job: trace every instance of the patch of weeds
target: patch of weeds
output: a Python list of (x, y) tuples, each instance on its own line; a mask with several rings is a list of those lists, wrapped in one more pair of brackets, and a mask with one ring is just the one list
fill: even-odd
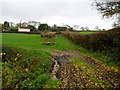
[(44, 84), (45, 86), (46, 84), (51, 77), (51, 72), (52, 62), (50, 61), (51, 59), (50, 54), (46, 52), (38, 50), (31, 50), (19, 48), (5, 47), (3, 47), (3, 53), (5, 53), (5, 55), (3, 55), (2, 70), (3, 73), (2, 78), (3, 78), (2, 81), (2, 87), (5, 88), (26, 88), (24, 87), (31, 88), (43, 88)]

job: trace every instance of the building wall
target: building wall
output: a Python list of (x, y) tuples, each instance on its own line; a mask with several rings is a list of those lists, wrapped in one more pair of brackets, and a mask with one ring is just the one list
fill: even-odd
[(26, 29), (20, 28), (19, 27), (18, 32), (30, 32), (30, 29)]

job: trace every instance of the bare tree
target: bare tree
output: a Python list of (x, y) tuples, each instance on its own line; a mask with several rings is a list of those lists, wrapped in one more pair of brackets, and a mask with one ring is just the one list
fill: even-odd
[(72, 26), (76, 29), (79, 29), (80, 26), (78, 25), (74, 25)]
[(32, 25), (32, 26), (36, 27), (37, 23), (37, 21), (30, 21), (29, 20), (28, 25)]
[(103, 19), (104, 17), (111, 18), (112, 17), (116, 19), (116, 23), (117, 23), (119, 27), (120, 25), (120, 0), (94, 0), (94, 1), (92, 5), (96, 7), (97, 10), (101, 13), (102, 13)]
[(83, 31), (86, 29), (83, 27), (79, 28)]
[(10, 22), (9, 21), (10, 27), (14, 27), (16, 25), (12, 22)]
[(21, 24), (22, 27), (27, 27), (28, 25), (28, 23), (26, 22), (24, 22), (22, 23)]
[(89, 27), (87, 27), (83, 28), (87, 31), (89, 31)]
[(99, 30), (99, 26), (95, 26), (94, 30), (95, 28), (95, 30)]

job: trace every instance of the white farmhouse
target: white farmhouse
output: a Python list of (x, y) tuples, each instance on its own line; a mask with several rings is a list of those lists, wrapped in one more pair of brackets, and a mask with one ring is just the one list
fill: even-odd
[(18, 30), (18, 32), (30, 32), (30, 29), (26, 27), (19, 27)]

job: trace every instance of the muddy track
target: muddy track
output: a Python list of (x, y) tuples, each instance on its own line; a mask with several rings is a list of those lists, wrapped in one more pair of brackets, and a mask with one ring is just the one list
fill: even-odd
[[(120, 88), (120, 73), (116, 72), (110, 68), (106, 66), (101, 62), (90, 57), (86, 56), (83, 55), (75, 52), (71, 50), (65, 51), (63, 51), (55, 50), (55, 52), (51, 52), (53, 59), (57, 61), (60, 66), (60, 67), (56, 74), (56, 77), (61, 79), (60, 87), (63, 88), (91, 88), (95, 87), (102, 88), (106, 88), (102, 86), (98, 86), (95, 82), (90, 81), (90, 77), (91, 75), (87, 73), (86, 72), (86, 71), (81, 68), (74, 65), (69, 59), (70, 57), (74, 57), (79, 58), (88, 64), (95, 70), (94, 74), (95, 74), (97, 79), (99, 80), (102, 85), (106, 85), (112, 88)], [(56, 52), (58, 53), (55, 53)]]
[(92, 57), (85, 56), (81, 54), (76, 53), (74, 52), (73, 54), (73, 51), (60, 51), (60, 53), (70, 55), (72, 57), (76, 57), (81, 59), (87, 63), (95, 70), (97, 71), (94, 73), (99, 74), (99, 77), (98, 78), (103, 81), (104, 84), (104, 81), (112, 87), (119, 87), (120, 89), (119, 85), (120, 87), (120, 84), (118, 80), (119, 78), (120, 80), (120, 74), (117, 72), (116, 72), (108, 67), (106, 65), (105, 67), (103, 63), (91, 58)]
[(94, 83), (88, 82), (89, 80), (89, 78), (86, 78), (85, 75), (82, 74), (82, 72), (84, 72), (82, 69), (75, 66), (74, 66), (72, 62), (70, 62), (67, 55), (61, 55), (59, 56), (52, 56), (56, 61), (57, 59), (59, 66), (60, 64), (60, 67), (57, 73), (56, 72), (56, 77), (60, 79), (61, 79), (61, 83), (59, 84), (60, 88), (80, 88), (78, 89), (83, 88), (89, 88), (87, 87), (92, 88), (93, 84)]
[[(65, 51), (53, 50), (53, 51), (46, 49), (47, 50), (43, 49), (46, 51), (51, 53), (54, 65), (57, 61), (58, 66), (56, 67), (60, 67), (54, 70), (55, 71), (56, 71), (54, 75), (58, 78), (61, 79), (61, 83), (59, 84), (60, 88), (80, 88), (78, 89), (86, 88), (95, 88), (93, 87), (100, 88), (107, 88), (105, 87), (114, 88), (120, 88), (120, 73), (117, 72), (113, 69), (107, 66), (103, 63), (91, 57), (83, 55), (83, 54), (78, 53), (74, 50), (63, 50)], [(80, 59), (86, 63), (93, 69), (94, 73), (87, 73), (87, 69), (83, 69), (82, 67), (79, 67), (75, 65), (74, 64), (70, 59), (72, 57), (78, 58)], [(91, 78), (97, 78), (97, 79), (99, 82), (99, 84), (93, 81), (91, 81)]]

